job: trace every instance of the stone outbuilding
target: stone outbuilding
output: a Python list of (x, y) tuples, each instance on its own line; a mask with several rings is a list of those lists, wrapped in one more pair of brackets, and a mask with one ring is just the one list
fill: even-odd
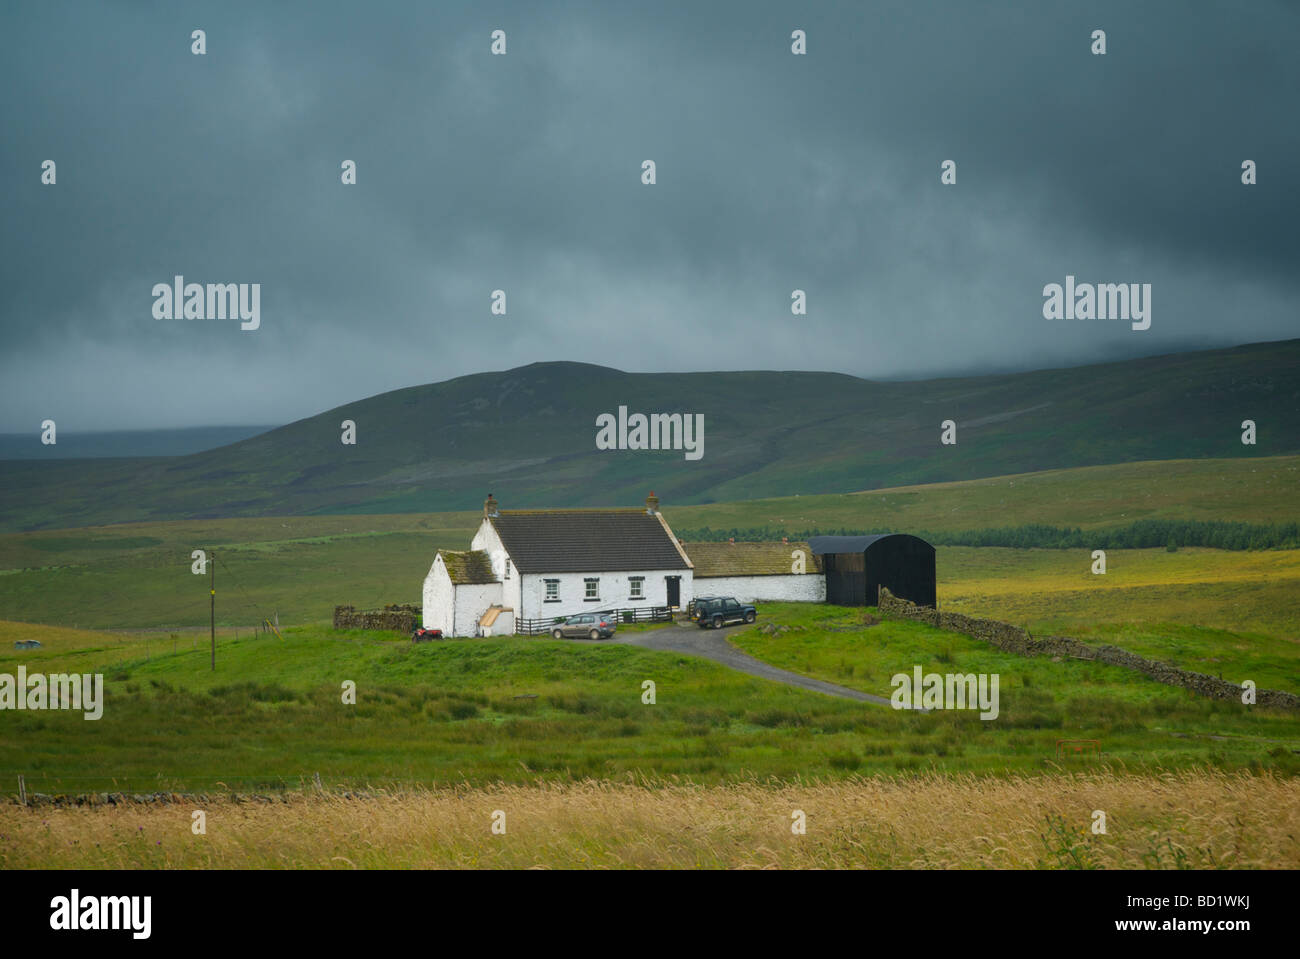
[(826, 587), (821, 557), (816, 555), (807, 542), (731, 542), (686, 542), (683, 547), (694, 565), (694, 588), (696, 597), (714, 596), (733, 597), (741, 602), (780, 601), (826, 602)]

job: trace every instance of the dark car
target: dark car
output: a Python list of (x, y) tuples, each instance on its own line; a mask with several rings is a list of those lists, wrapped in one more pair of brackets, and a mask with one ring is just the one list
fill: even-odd
[(754, 623), (757, 614), (755, 606), (743, 604), (731, 597), (719, 598), (697, 599), (694, 616), (700, 628), (710, 627), (719, 628), (726, 624), (735, 623)]
[(432, 629), (416, 628), (413, 632), (411, 637), (412, 641), (416, 643), (444, 639), (441, 629)]
[(613, 618), (601, 613), (588, 613), (570, 617), (565, 621), (554, 626), (550, 632), (555, 639), (585, 637), (594, 640), (612, 638), (616, 629), (616, 624)]
[(687, 608), (687, 617), (690, 621), (697, 622), (699, 621), (702, 609), (711, 605), (711, 604), (723, 602), (727, 597), (708, 595), (706, 596), (697, 596), (692, 599)]
[(687, 618), (694, 622), (697, 618), (696, 614), (698, 606), (705, 601), (726, 598), (709, 595), (705, 596), (695, 596), (687, 606)]

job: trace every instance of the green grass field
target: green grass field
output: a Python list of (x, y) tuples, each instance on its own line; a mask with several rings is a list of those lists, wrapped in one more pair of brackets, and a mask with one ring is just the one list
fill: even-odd
[(1300, 551), (1227, 552), (1201, 549), (1108, 551), (1107, 573), (1094, 576), (1089, 551), (1025, 550), (949, 547), (938, 549), (939, 601), (945, 610), (1023, 624), (1035, 634), (1072, 636), (1089, 642), (1108, 643), (1197, 671), (1234, 679), (1253, 678), (1261, 687), (1300, 691)]
[[(958, 713), (923, 716), (829, 698), (746, 676), (704, 660), (616, 645), (593, 646), (528, 639), (460, 640), (416, 647), (393, 634), (332, 631), (327, 625), (333, 605), (415, 601), (436, 548), (464, 548), (477, 522), (475, 513), (202, 520), (0, 535), (0, 647), (0, 667), (105, 673), (110, 691), (104, 720), (92, 723), (63, 713), (10, 713), (0, 751), (0, 775), (27, 775), (31, 790), (78, 792), (112, 787), (286, 786), (313, 774), (348, 783), (524, 782), (651, 775), (715, 781), (910, 772), (1035, 773), (1056, 769), (1059, 738), (1101, 738), (1107, 761), (1154, 770), (1202, 766), (1295, 773), (1298, 718), (1193, 697), (1113, 666), (1009, 657), (969, 639), (910, 623), (861, 624), (862, 610), (763, 603), (762, 618), (791, 628), (774, 637), (751, 629), (734, 634), (740, 648), (782, 667), (887, 696), (891, 674), (921, 665), (928, 671), (999, 672), (1003, 715), (991, 723)], [(1229, 679), (1300, 692), (1300, 551), (1111, 550), (1105, 576), (1092, 575), (1089, 550), (938, 548), (939, 598), (942, 608), (1026, 624), (1031, 630), (1105, 642)], [(669, 509), (676, 527), (744, 525), (969, 528), (1032, 522), (1100, 528), (1146, 516), (1278, 523), (1294, 517), (1300, 457), (1102, 467), (844, 496), (808, 497)], [(208, 578), (192, 575), (190, 551), (199, 546), (216, 550), (220, 644), (216, 674), (207, 669)], [(285, 638), (252, 635), (251, 625), (277, 613)], [(644, 678), (658, 683), (657, 705), (639, 701)], [(357, 706), (339, 701), (344, 680), (358, 683)], [(17, 652), (13, 641), (40, 638), (43, 650)]]
[[(208, 618), (207, 578), (191, 574), (191, 550), (197, 547), (213, 548), (218, 558), (218, 623), (249, 626), (275, 611), (289, 624), (326, 623), (338, 603), (364, 607), (418, 600), (424, 576), (438, 548), (465, 549), (479, 515), (462, 513), (257, 518), (144, 523), (54, 531), (0, 534), (0, 619), (99, 628), (133, 629), (206, 625)], [(1300, 457), (1128, 464), (836, 496), (814, 496), (664, 509), (676, 529), (742, 526), (964, 530), (1031, 523), (1102, 528), (1145, 518), (1274, 522), (1294, 520), (1300, 500)], [(1290, 552), (1187, 551), (1139, 561), (1153, 575), (1133, 581), (1133, 565), (1114, 552), (1107, 577), (1091, 577), (1087, 555), (1066, 551), (939, 548), (940, 599), (965, 612), (1007, 614), (1046, 624), (1040, 599), (1045, 589), (1064, 602), (1072, 584), (1074, 608), (1088, 612), (1064, 623), (1087, 625), (1109, 609), (1091, 609), (1088, 598), (1095, 588), (1128, 584), (1133, 616), (1115, 606), (1118, 621), (1214, 627), (1295, 638), (1296, 606), (1283, 601), (1295, 582), (1295, 562), (1272, 559)], [(1024, 609), (1004, 605), (1018, 592)]]
[[(35, 534), (5, 534), (0, 549), (0, 619), (108, 629), (196, 626), (209, 622), (208, 577), (192, 574), (192, 549), (209, 548), (217, 556), (218, 622), (249, 626), (277, 612), (285, 623), (328, 622), (335, 605), (351, 604), (364, 608), (391, 602), (417, 602), (424, 577), (439, 546), (464, 549), (473, 531), (466, 517), (401, 515), (374, 517), (324, 517), (137, 524)], [(465, 525), (448, 528), (441, 523), (458, 521)]]
[(798, 496), (672, 508), (670, 520), (680, 528), (769, 526), (794, 530), (813, 527), (953, 531), (1003, 527), (1036, 523), (1092, 529), (1123, 525), (1140, 519), (1217, 520), (1262, 523), (1295, 521), (1300, 510), (1300, 456), (1277, 456), (1245, 459), (1162, 460), (1046, 471), (833, 495)]
[[(8, 624), (1, 631), (0, 671), (103, 672), (107, 689), (103, 719), (91, 723), (69, 712), (7, 713), (0, 768), (7, 778), (22, 772), (31, 791), (76, 793), (102, 790), (267, 789), (292, 785), (317, 772), (330, 783), (482, 783), (654, 776), (709, 782), (758, 777), (781, 779), (924, 771), (996, 773), (1084, 768), (1095, 759), (1054, 755), (1060, 738), (1100, 738), (1107, 761), (1131, 769), (1213, 767), (1299, 772), (1300, 724), (1295, 715), (1198, 698), (1113, 666), (1014, 657), (954, 634), (903, 621), (863, 627), (863, 610), (800, 604), (771, 605), (767, 619), (791, 629), (774, 637), (749, 628), (731, 633), (736, 645), (776, 665), (888, 696), (890, 675), (920, 665), (928, 671), (995, 672), (1001, 675), (1001, 715), (988, 723), (969, 712), (919, 714), (792, 689), (696, 658), (626, 646), (523, 639), (455, 640), (418, 646), (391, 635), (299, 626), (276, 638), (223, 638), (212, 673), (206, 643), (189, 638), (129, 637)], [(16, 635), (42, 638), (42, 650), (17, 652), (7, 640)], [(642, 681), (656, 682), (657, 703), (642, 703)], [(342, 703), (343, 682), (356, 682), (357, 705)]]

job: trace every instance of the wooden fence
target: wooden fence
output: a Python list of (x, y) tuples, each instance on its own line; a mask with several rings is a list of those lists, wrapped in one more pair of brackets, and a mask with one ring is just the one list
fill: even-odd
[[(620, 625), (641, 622), (667, 622), (672, 620), (672, 609), (666, 606), (655, 607), (622, 608), (591, 611), (606, 617)], [(516, 634), (533, 635), (549, 632), (555, 627), (578, 615), (584, 615), (586, 611), (568, 616), (537, 619), (516, 619)]]

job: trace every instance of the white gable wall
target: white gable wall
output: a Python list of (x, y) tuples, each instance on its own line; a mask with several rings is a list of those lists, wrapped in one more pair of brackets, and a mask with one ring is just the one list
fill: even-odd
[(454, 590), (441, 553), (438, 553), (424, 581), (423, 588), (423, 626), (427, 629), (441, 629), (444, 635), (452, 635), (454, 600)]
[(502, 605), (509, 607), (516, 611), (520, 610), (521, 594), (521, 579), (499, 536), (489, 520), (485, 516), (471, 543), (471, 550), (488, 552), (494, 574), (502, 583)]
[(479, 528), (472, 539), (470, 549), (474, 551), (485, 551), (489, 555), (494, 573), (499, 579), (502, 575), (505, 563), (507, 559), (507, 553), (504, 546), (490, 520), (485, 517), (482, 521)]
[(462, 584), (455, 587), (454, 619), (452, 631), (446, 635), (470, 637), (477, 636), (479, 631), (479, 620), (487, 609), (493, 605), (502, 605), (500, 582), (490, 584)]

